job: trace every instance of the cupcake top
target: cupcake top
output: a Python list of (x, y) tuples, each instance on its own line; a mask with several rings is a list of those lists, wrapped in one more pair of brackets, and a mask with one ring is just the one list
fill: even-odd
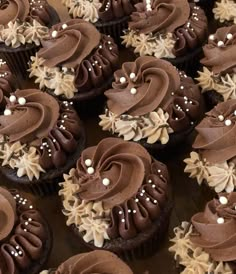
[(220, 23), (227, 24), (236, 24), (236, 2), (233, 0), (216, 0), (215, 2), (215, 6), (213, 9), (214, 18), (220, 22)]
[(4, 43), (7, 46), (14, 48), (16, 48), (22, 45), (31, 44), (40, 45), (40, 39), (44, 38), (48, 33), (48, 28), (51, 24), (52, 18), (51, 19), (52, 13), (51, 8), (48, 4), (46, 0), (35, 1), (33, 0), (3, 0), (0, 4), (0, 42)]
[(195, 151), (190, 154), (190, 158), (184, 160), (186, 164), (185, 172), (190, 173), (190, 177), (195, 177), (200, 185), (204, 181), (206, 181), (208, 185), (214, 188), (216, 192), (221, 192), (225, 190), (227, 192), (232, 192), (236, 185), (236, 174), (235, 165), (236, 147), (235, 143), (236, 117), (236, 98), (219, 104), (213, 109), (207, 113), (205, 117), (196, 128), (198, 134), (193, 145)]
[(90, 1), (84, 0), (75, 1), (71, 0), (62, 0), (62, 3), (68, 8), (70, 16), (73, 18), (79, 18), (83, 19), (92, 23), (101, 22), (107, 22), (115, 20), (128, 16), (135, 10), (134, 6), (139, 0), (121, 0), (117, 1), (113, 0), (94, 0)]
[(35, 265), (35, 261), (44, 260), (44, 257), (47, 257), (50, 247), (50, 235), (48, 226), (41, 215), (39, 211), (34, 208), (30, 201), (15, 190), (8, 191), (0, 186), (0, 259), (0, 273), (7, 274), (23, 273), (28, 274), (36, 273), (34, 269)]
[(174, 58), (180, 56), (182, 56), (195, 49), (202, 44), (206, 37), (207, 31), (207, 19), (203, 10), (193, 3), (190, 3), (186, 0), (167, 0), (169, 1), (155, 0), (151, 1), (147, 0), (137, 4), (135, 6), (137, 10), (131, 14), (131, 20), (129, 23), (129, 28), (122, 37), (123, 41), (122, 43), (128, 47), (133, 47), (136, 54), (137, 52), (140, 56), (147, 55), (153, 55), (158, 58)]
[(133, 273), (129, 267), (114, 254), (110, 252), (102, 250), (98, 250), (85, 253), (79, 254), (70, 258), (64, 262), (55, 270), (42, 271), (40, 274), (74, 274), (83, 273), (90, 274), (94, 273), (101, 274), (105, 273), (114, 274), (131, 274)]
[(204, 212), (197, 213), (192, 218), (190, 223), (183, 222), (181, 226), (174, 229), (175, 236), (171, 241), (173, 245), (169, 250), (175, 253), (174, 257), (179, 263), (185, 267), (184, 273), (215, 273), (213, 274), (222, 273), (233, 274), (234, 272), (230, 267), (230, 263), (236, 261), (236, 248), (235, 244), (236, 230), (236, 193), (235, 192), (228, 194), (222, 193), (219, 197), (219, 199), (215, 199), (207, 203)]
[(145, 139), (147, 143), (152, 144), (158, 142), (165, 144), (169, 141), (169, 135), (174, 132), (179, 132), (187, 129), (191, 127), (199, 116), (200, 104), (200, 91), (191, 78), (187, 77), (185, 73), (177, 70), (171, 63), (149, 56), (138, 57), (134, 62), (123, 63), (122, 68), (114, 73), (115, 80), (112, 85), (113, 88), (105, 92), (107, 99), (107, 108), (104, 115), (100, 115), (100, 125), (104, 130), (108, 130), (121, 136), (126, 140), (132, 140), (137, 141)]
[(203, 48), (204, 53), (204, 57), (201, 61), (203, 67), (203, 71), (199, 71), (199, 76), (196, 80), (198, 81), (201, 88), (202, 88), (202, 92), (213, 90), (220, 94), (222, 96), (222, 100), (226, 101), (229, 99), (236, 99), (236, 58), (235, 54), (236, 48), (236, 25), (231, 25), (233, 26), (219, 28), (216, 33), (209, 36), (208, 43)]
[(146, 230), (159, 217), (168, 198), (168, 183), (169, 179), (167, 169), (165, 165), (151, 158), (149, 154), (141, 145), (131, 142), (126, 142), (118, 138), (105, 138), (96, 146), (85, 149), (82, 153), (81, 157), (77, 162), (76, 168), (71, 170), (69, 175), (64, 176), (65, 181), (61, 185), (62, 189), (58, 193), (62, 196), (63, 204), (63, 213), (67, 218), (67, 226), (72, 225), (78, 229), (85, 242), (91, 243), (97, 247), (102, 247), (110, 240), (120, 238), (127, 240), (135, 237)]
[(93, 25), (83, 20), (78, 19), (74, 19), (66, 22), (55, 25), (50, 30), (48, 38), (42, 40), (42, 47), (36, 56), (31, 58), (32, 60), (30, 71), (30, 77), (36, 77), (35, 82), (40, 84), (40, 88), (44, 88), (52, 91), (56, 95), (62, 95), (67, 98), (71, 99), (77, 94), (82, 97), (87, 95), (89, 91), (100, 88), (112, 75), (112, 73), (118, 64), (118, 50), (112, 39), (105, 35), (99, 33)]
[(1, 148), (0, 161), (2, 166), (7, 166), (16, 170), (18, 178), (26, 175), (30, 180), (40, 177), (40, 173), (44, 172), (49, 169), (62, 167), (67, 161), (69, 155), (73, 153), (77, 146), (81, 133), (80, 120), (71, 104), (66, 101), (60, 102), (50, 95), (39, 90), (33, 89), (28, 89), (24, 90), (16, 90), (10, 97), (6, 99), (5, 111), (0, 115), (0, 128)]

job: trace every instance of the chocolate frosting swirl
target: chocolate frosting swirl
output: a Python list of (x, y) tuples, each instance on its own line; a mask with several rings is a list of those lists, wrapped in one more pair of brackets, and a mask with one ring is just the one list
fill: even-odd
[[(201, 61), (202, 64), (210, 69), (215, 74), (221, 73), (228, 72), (235, 70), (236, 62), (236, 58), (235, 54), (236, 48), (236, 25), (231, 25), (233, 26), (219, 28), (214, 35), (209, 37), (208, 43), (203, 48), (204, 53), (204, 57)], [(219, 42), (222, 44), (219, 46)]]
[[(194, 120), (198, 117), (198, 113), (200, 108), (200, 91), (191, 78), (189, 78), (182, 72), (178, 73), (175, 67), (169, 62), (149, 56), (138, 57), (134, 62), (123, 63), (122, 68), (114, 73), (115, 81), (112, 85), (113, 89), (106, 91), (105, 94), (108, 99), (107, 103), (108, 109), (117, 115), (127, 114), (132, 115), (145, 115), (159, 108), (161, 108), (169, 113), (169, 123), (175, 132), (181, 130), (189, 126), (190, 121)], [(130, 92), (133, 87), (137, 90), (136, 94), (134, 95)], [(125, 80), (124, 83), (119, 80), (124, 76)], [(190, 102), (185, 103), (187, 97), (189, 98)], [(131, 79), (130, 76), (132, 74), (136, 76)]]
[(177, 28), (185, 24), (189, 17), (190, 11), (189, 4), (187, 0), (169, 0), (165, 1), (161, 0), (152, 1), (152, 10), (147, 12), (146, 6), (146, 2), (139, 3), (135, 6), (138, 12), (134, 12), (131, 16), (131, 21), (129, 24), (129, 28), (139, 30), (140, 33), (161, 32), (164, 30), (168, 32), (173, 32)]
[[(80, 65), (83, 60), (91, 53), (93, 49), (97, 47), (101, 39), (101, 35), (92, 24), (80, 19), (74, 19), (66, 22), (62, 24), (62, 23), (53, 26), (49, 34), (49, 38), (42, 40), (42, 47), (38, 53), (38, 56), (45, 59), (44, 65), (48, 67), (63, 66), (69, 68), (75, 68)], [(56, 30), (56, 37), (52, 37), (52, 33), (55, 33)], [(62, 26), (65, 26), (66, 23), (67, 27), (63, 29)]]
[[(74, 183), (78, 183), (80, 186), (80, 198), (86, 201), (101, 201), (102, 199), (105, 208), (111, 208), (122, 203), (133, 196), (139, 189), (144, 179), (145, 173), (150, 171), (151, 158), (147, 151), (138, 144), (125, 142), (115, 138), (108, 138), (101, 141), (97, 146), (88, 148), (83, 151), (81, 157), (77, 163), (75, 178)], [(85, 163), (85, 159), (91, 159), (93, 167), (95, 171), (91, 176), (87, 171), (88, 168)], [(103, 178), (107, 178), (111, 181), (109, 187), (105, 187), (102, 183)], [(128, 184), (127, 181), (128, 176), (130, 178)], [(135, 151), (135, 154), (131, 153)]]
[[(69, 154), (73, 153), (77, 146), (77, 141), (81, 134), (80, 119), (71, 105), (66, 101), (60, 103), (52, 96), (39, 90), (31, 89), (26, 90), (17, 90), (13, 95), (16, 101), (12, 102), (9, 99), (5, 108), (11, 111), (11, 115), (0, 115), (0, 134), (5, 135), (9, 138), (9, 142), (14, 142), (19, 141), (23, 144), (34, 146), (38, 149), (40, 156), (40, 164), (42, 168), (47, 169), (63, 166), (66, 162)], [(22, 98), (26, 102), (19, 103)]]
[(14, 104), (9, 103), (6, 107), (12, 111), (12, 115), (0, 115), (0, 134), (9, 136), (9, 142), (21, 141), (23, 143), (29, 143), (36, 142), (49, 134), (49, 133), (57, 122), (59, 115), (59, 107), (58, 103), (55, 98), (49, 95), (38, 90), (31, 89), (27, 90), (17, 90), (14, 95), (18, 98), (25, 98), (26, 103), (22, 105), (18, 102)]
[[(29, 200), (24, 199), (17, 191), (11, 191), (11, 193), (1, 188), (0, 189), (1, 204), (3, 195), (8, 200), (8, 204), (11, 208), (16, 207), (17, 217), (16, 219), (13, 213), (13, 221), (14, 219), (12, 230), (8, 229), (8, 237), (0, 241), (0, 274), (9, 274), (24, 273), (33, 265), (36, 260), (40, 259), (43, 253), (45, 243), (48, 239), (48, 228), (40, 213), (34, 209)], [(2, 233), (2, 228), (6, 227), (5, 223), (12, 220), (9, 218), (5, 218), (3, 224), (0, 225), (0, 230)], [(12, 214), (8, 211), (8, 217)], [(10, 226), (8, 222), (7, 226)]]
[[(106, 138), (100, 142), (97, 146), (85, 149), (77, 163), (75, 175), (72, 182), (80, 186), (78, 194), (79, 199), (86, 201), (102, 201), (103, 205), (105, 209), (111, 209), (111, 223), (108, 229), (108, 234), (110, 238), (114, 238), (121, 237), (125, 239), (131, 238), (137, 235), (140, 231), (144, 231), (159, 216), (161, 209), (166, 203), (168, 195), (168, 172), (165, 165), (151, 158), (149, 154), (141, 145), (131, 142), (126, 142), (118, 138)], [(107, 186), (103, 184), (103, 179), (108, 179), (109, 183)], [(91, 166), (86, 165), (87, 159), (91, 160)], [(120, 220), (125, 218), (125, 223)], [(90, 173), (92, 167), (94, 172)], [(130, 212), (135, 212), (135, 214), (130, 214)]]
[(19, 20), (20, 22), (31, 21), (34, 19), (36, 20), (43, 25), (45, 25), (49, 26), (51, 21), (51, 12), (48, 4), (46, 0), (35, 1), (29, 0), (2, 0), (0, 6), (0, 24), (2, 25), (6, 25), (11, 21), (15, 22), (13, 21)]
[(78, 274), (76, 273), (84, 274), (97, 274), (101, 273), (102, 274), (106, 273), (113, 274), (131, 274), (133, 273), (129, 267), (115, 255), (110, 252), (101, 250), (97, 250), (91, 252), (79, 254), (70, 258), (59, 266), (55, 273), (56, 274)]
[[(199, 235), (193, 234), (190, 238), (192, 242), (198, 246), (202, 247), (206, 252), (210, 254), (211, 258), (215, 261), (219, 261), (228, 262), (236, 260), (236, 247), (235, 243), (236, 239), (236, 212), (235, 208), (236, 204), (236, 193), (234, 192), (227, 194), (223, 194), (227, 199), (227, 205), (222, 205), (219, 201), (215, 199), (207, 203), (205, 210), (203, 212), (195, 214), (192, 218), (192, 223), (194, 228), (194, 232), (200, 233)], [(217, 221), (219, 217), (224, 218), (224, 223), (218, 225)]]
[[(196, 128), (198, 134), (193, 145), (194, 148), (200, 150), (201, 155), (208, 161), (212, 163), (222, 163), (231, 159), (236, 156), (236, 143), (235, 139), (236, 129), (236, 117), (234, 113), (236, 109), (236, 98), (225, 102), (220, 103), (215, 107), (210, 112), (206, 113), (206, 116), (200, 123)], [(229, 126), (225, 125), (227, 124), (226, 120), (232, 121)]]

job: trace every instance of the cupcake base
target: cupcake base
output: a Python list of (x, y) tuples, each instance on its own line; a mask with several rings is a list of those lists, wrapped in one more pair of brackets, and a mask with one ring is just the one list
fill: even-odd
[(205, 98), (207, 110), (210, 110), (219, 103), (224, 101), (222, 95), (213, 90), (209, 91), (207, 91), (203, 93), (204, 98)]
[(127, 240), (120, 238), (115, 239), (110, 241), (108, 241), (104, 244), (103, 248), (96, 248), (93, 244), (84, 242), (81, 234), (75, 226), (71, 226), (74, 232), (79, 238), (81, 242), (88, 247), (93, 250), (97, 250), (101, 249), (110, 251), (116, 254), (124, 260), (127, 261), (144, 258), (150, 256), (155, 253), (162, 242), (165, 238), (165, 234), (167, 233), (169, 224), (169, 219), (172, 207), (172, 202), (169, 201), (163, 209), (162, 213), (156, 221), (144, 232), (139, 234), (135, 237), (131, 239)]
[(128, 24), (129, 16), (126, 16), (119, 19), (111, 21), (105, 22), (99, 21), (94, 24), (99, 31), (100, 32), (111, 36), (114, 40), (118, 46), (121, 46), (121, 41), (122, 41), (121, 37), (123, 34), (123, 30), (124, 30), (128, 28)]
[(78, 113), (80, 117), (85, 117), (97, 115), (101, 113), (104, 108), (105, 102), (104, 92), (110, 87), (114, 78), (111, 76), (103, 85), (98, 88), (92, 88), (94, 89), (88, 91), (75, 93), (74, 97), (70, 99), (64, 96), (59, 96), (59, 97), (52, 91), (54, 90), (46, 89), (45, 91), (47, 92), (61, 101), (72, 101), (74, 106)]
[(26, 192), (29, 192), (35, 195), (42, 196), (49, 195), (58, 191), (59, 187), (58, 183), (63, 181), (63, 174), (68, 172), (72, 167), (74, 167), (76, 162), (80, 156), (81, 152), (85, 146), (85, 134), (84, 129), (81, 129), (80, 137), (78, 141), (77, 149), (74, 154), (70, 155), (68, 160), (65, 165), (59, 168), (47, 171), (41, 174), (39, 179), (34, 178), (31, 182), (27, 176), (17, 177), (16, 170), (9, 168), (11, 167), (4, 166), (0, 167), (1, 173), (8, 179), (7, 184), (6, 182), (7, 187), (16, 188)]

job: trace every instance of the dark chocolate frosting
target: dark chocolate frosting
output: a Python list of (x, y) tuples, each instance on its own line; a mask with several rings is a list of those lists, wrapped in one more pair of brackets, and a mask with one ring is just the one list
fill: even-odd
[(193, 216), (191, 220), (194, 228), (193, 233), (190, 237), (191, 241), (196, 245), (202, 247), (206, 252), (210, 254), (211, 258), (215, 261), (219, 261), (228, 262), (236, 260), (236, 247), (235, 243), (236, 239), (236, 193), (234, 192), (228, 194), (222, 194), (220, 195), (226, 198), (226, 204), (221, 204), (219, 200), (215, 199), (207, 203), (206, 207), (204, 212), (198, 213)]
[[(21, 143), (37, 147), (40, 154), (40, 164), (44, 169), (48, 169), (52, 167), (58, 167), (62, 166), (66, 163), (68, 155), (74, 152), (77, 145), (77, 140), (80, 135), (80, 121), (78, 116), (69, 102), (59, 102), (52, 96), (39, 90), (31, 89), (26, 90), (17, 90), (8, 100), (6, 107), (7, 110), (10, 111), (10, 115), (0, 115), (0, 134), (8, 136), (9, 142), (21, 141)], [(14, 100), (11, 101), (12, 96)]]
[(235, 114), (236, 106), (236, 99), (232, 99), (225, 102), (219, 104), (206, 114), (206, 116), (200, 123), (196, 128), (198, 134), (193, 145), (195, 149), (199, 150), (200, 154), (208, 161), (212, 163), (222, 163), (231, 159), (235, 157), (236, 153), (236, 143), (235, 139), (236, 129), (236, 118)]
[(49, 25), (51, 20), (50, 15), (51, 17), (50, 12), (48, 4), (46, 0), (35, 1), (31, 0), (2, 0), (0, 6), (0, 24), (2, 25), (6, 25), (11, 21), (15, 22), (13, 21), (19, 20), (20, 22), (29, 21), (33, 20), (34, 19), (41, 23), (43, 25)]
[[(47, 226), (40, 213), (34, 209), (29, 200), (25, 199), (16, 191), (9, 192), (1, 187), (0, 190), (0, 205), (1, 203), (0, 218), (1, 221), (0, 226), (0, 274), (10, 274), (25, 273), (35, 262), (41, 258), (46, 240), (49, 238)], [(7, 230), (7, 238), (2, 238), (2, 232)], [(3, 209), (5, 215), (1, 214)]]
[(236, 25), (231, 26), (219, 28), (214, 35), (209, 36), (208, 44), (203, 47), (204, 57), (201, 61), (202, 64), (207, 67), (215, 74), (216, 74), (235, 71), (236, 63), (236, 57), (235, 53), (236, 49)]
[[(71, 68), (75, 70), (75, 80), (74, 84), (78, 91), (83, 92), (101, 86), (107, 79), (111, 77), (113, 71), (117, 68), (118, 62), (118, 49), (112, 38), (99, 33), (93, 25), (81, 19), (73, 19), (61, 24), (54, 25), (50, 32), (50, 36), (48, 39), (42, 40), (42, 49), (38, 52), (38, 56), (45, 59), (44, 65), (50, 67), (58, 66)], [(57, 33), (56, 37), (52, 37), (52, 33)]]
[[(105, 209), (111, 209), (111, 223), (108, 229), (108, 234), (110, 238), (114, 238), (121, 237), (125, 239), (132, 238), (149, 227), (153, 221), (157, 219), (161, 211), (167, 200), (168, 194), (168, 172), (165, 165), (151, 158), (147, 151), (141, 145), (131, 142), (126, 142), (118, 138), (105, 138), (96, 146), (85, 149), (77, 163), (75, 175), (72, 182), (80, 186), (78, 194), (79, 199), (86, 201), (101, 201)], [(91, 160), (91, 164), (88, 168), (86, 162), (87, 159)], [(104, 179), (109, 181), (108, 186), (103, 183)]]
[[(148, 56), (138, 57), (134, 62), (123, 63), (122, 68), (114, 73), (115, 81), (112, 86), (114, 88), (105, 92), (106, 97), (108, 98), (107, 105), (110, 111), (118, 115), (127, 114), (136, 116), (143, 115), (147, 115), (158, 108), (161, 108), (169, 114), (169, 124), (174, 131), (178, 131), (188, 127), (191, 121), (195, 120), (199, 116), (200, 102), (200, 91), (191, 78), (187, 77), (184, 73), (180, 72), (169, 62)], [(131, 92), (132, 87), (136, 89), (136, 93), (134, 96)], [(121, 81), (121, 78), (125, 79), (125, 82)], [(134, 78), (130, 77), (131, 73)]]
[(83, 253), (72, 257), (60, 265), (54, 273), (57, 274), (96, 274), (106, 274), (104, 273), (111, 274), (131, 274), (133, 273), (129, 267), (123, 262), (114, 254), (110, 252), (101, 250), (92, 251), (87, 253)]
[(129, 28), (139, 33), (149, 34), (150, 32), (154, 36), (159, 34), (164, 35), (167, 33), (172, 33), (173, 37), (176, 42), (173, 51), (174, 56), (179, 56), (183, 55), (190, 50), (194, 49), (205, 40), (207, 33), (207, 19), (203, 10), (192, 3), (191, 4), (186, 0), (169, 0), (165, 1), (161, 0), (156, 0), (151, 2), (151, 10), (147, 10), (146, 3), (145, 0), (141, 3), (139, 3), (135, 6), (137, 10), (131, 14), (131, 20), (129, 23)]

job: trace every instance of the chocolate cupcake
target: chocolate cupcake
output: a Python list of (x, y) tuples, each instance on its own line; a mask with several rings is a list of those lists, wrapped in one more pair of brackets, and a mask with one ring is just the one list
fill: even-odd
[(97, 146), (86, 148), (77, 162), (76, 167), (70, 171), (69, 175), (64, 176), (64, 182), (60, 184), (62, 188), (59, 192), (62, 198), (63, 204), (63, 213), (67, 218), (66, 224), (71, 227), (78, 236), (79, 240), (92, 249), (103, 249), (111, 251), (117, 254), (127, 260), (143, 257), (149, 255), (155, 251), (163, 238), (168, 227), (171, 204), (169, 193), (169, 176), (166, 166), (160, 162), (152, 158), (149, 154), (141, 145), (131, 142), (126, 142), (118, 138), (105, 138)]
[(236, 247), (235, 243), (236, 231), (236, 193), (234, 192), (230, 194), (222, 193), (219, 197), (219, 199), (214, 199), (207, 203), (204, 212), (197, 213), (192, 218), (190, 223), (186, 222), (183, 222), (180, 227), (176, 227), (174, 230), (175, 237), (170, 240), (173, 244), (169, 249), (169, 251), (173, 252), (177, 264), (181, 266), (179, 273), (194, 273), (233, 274), (236, 270)]
[(144, 1), (136, 5), (137, 10), (131, 14), (131, 20), (129, 23), (129, 28), (125, 32), (122, 43), (127, 47), (131, 47), (135, 54), (139, 56), (149, 55), (158, 58), (164, 58), (169, 60), (174, 65), (188, 73), (194, 73), (196, 68), (197, 67), (202, 45), (206, 39), (208, 30), (208, 23), (204, 11), (193, 3), (190, 3), (186, 0), (170, 0), (166, 1), (158, 0), (152, 1)]
[(213, 14), (218, 26), (220, 27), (225, 26), (229, 26), (233, 24), (236, 24), (236, 2), (233, 0), (216, 0), (215, 2), (215, 6), (213, 9)]
[(112, 0), (94, 0), (90, 1), (84, 0), (75, 1), (67, 0), (62, 0), (62, 2), (67, 8), (71, 17), (75, 19), (77, 18), (85, 20), (93, 24), (100, 32), (113, 37), (116, 42), (120, 45), (121, 40), (120, 36), (122, 35), (123, 30), (127, 28), (128, 24), (129, 16), (135, 9), (134, 5), (140, 1), (136, 0), (122, 0), (118, 1)]
[(185, 138), (194, 127), (194, 125), (199, 118), (202, 110), (200, 91), (191, 78), (190, 78), (183, 72), (179, 71), (169, 62), (149, 56), (138, 57), (134, 62), (128, 62), (123, 64), (121, 69), (116, 71), (114, 75), (115, 79), (112, 86), (113, 88), (105, 92), (107, 99), (107, 107), (104, 114), (99, 116), (101, 120), (99, 124), (103, 129), (117, 135), (125, 140), (137, 141), (153, 152), (164, 148), (174, 146), (179, 142)]
[(102, 94), (111, 84), (113, 77), (113, 71), (118, 67), (118, 50), (112, 39), (105, 35), (99, 33), (93, 25), (83, 20), (75, 19), (62, 24), (58, 24), (52, 27), (50, 31), (50, 37), (42, 41), (42, 49), (36, 55), (36, 57), (31, 57), (32, 61), (30, 71), (30, 77), (36, 77), (35, 83), (39, 83), (40, 87), (61, 99), (69, 99), (75, 101), (85, 101), (90, 100)]
[(57, 269), (44, 270), (39, 274), (64, 274), (68, 273), (72, 274), (83, 273), (89, 274), (95, 273), (124, 274), (133, 274), (132, 270), (122, 261), (115, 255), (107, 251), (99, 250), (86, 253), (82, 253), (74, 256), (70, 258), (66, 261), (61, 264)]
[(190, 158), (183, 160), (186, 164), (185, 172), (190, 174), (190, 178), (196, 178), (200, 185), (204, 182), (212, 188), (218, 193), (223, 191), (232, 192), (236, 187), (236, 172), (235, 165), (236, 147), (235, 143), (236, 117), (236, 99), (233, 99), (226, 102), (220, 103), (209, 112), (207, 113), (205, 117), (196, 128), (198, 134), (193, 145), (194, 151), (190, 153)]
[(205, 93), (206, 99), (209, 107), (211, 107), (222, 101), (226, 101), (230, 99), (236, 99), (236, 59), (235, 55), (236, 47), (236, 25), (229, 27), (223, 27), (218, 29), (215, 34), (210, 35), (208, 40), (208, 44), (203, 47), (204, 54), (204, 58), (200, 61), (203, 66), (202, 71), (198, 71), (199, 77), (195, 79), (198, 81), (199, 85), (202, 89), (202, 92)]
[(24, 78), (27, 76), (28, 63), (31, 55), (34, 55), (40, 46), (40, 39), (48, 35), (48, 27), (50, 27), (54, 24), (59, 22), (59, 18), (55, 10), (48, 4), (46, 0), (35, 1), (33, 0), (3, 0), (0, 4), (0, 58), (4, 59), (13, 73), (19, 77), (20, 76)]
[(51, 233), (47, 223), (39, 211), (33, 207), (32, 203), (18, 192), (17, 190), (12, 190), (8, 191), (0, 186), (0, 259), (0, 273), (5, 274), (11, 274), (15, 273), (24, 274), (38, 274), (42, 269), (48, 258), (51, 248)]
[(76, 113), (71, 104), (66, 101), (59, 102), (52, 96), (39, 90), (31, 89), (25, 90), (18, 90), (14, 93), (6, 100), (5, 109), (0, 116), (0, 138), (1, 142), (0, 165), (0, 170), (9, 180), (8, 184), (12, 183), (14, 187), (23, 189), (41, 195), (49, 193), (56, 190), (57, 184), (61, 179), (62, 174), (68, 171), (75, 163), (80, 154), (85, 142), (84, 133), (79, 118)]

